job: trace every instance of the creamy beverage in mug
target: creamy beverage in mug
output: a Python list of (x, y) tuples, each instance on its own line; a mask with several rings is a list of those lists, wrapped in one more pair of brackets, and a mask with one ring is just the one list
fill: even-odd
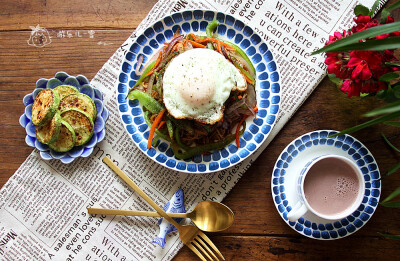
[(357, 199), (360, 187), (360, 181), (357, 174), (350, 165), (340, 162), (335, 158), (325, 158), (314, 164), (310, 169), (304, 181), (304, 191), (305, 197), (308, 203), (315, 211), (324, 215), (337, 215), (344, 211), (353, 205)]
[(298, 193), (301, 199), (288, 214), (289, 221), (295, 221), (309, 211), (322, 218), (333, 220), (338, 220), (344, 218), (352, 213), (358, 208), (362, 201), (365, 187), (363, 175), (357, 165), (353, 162), (345, 157), (333, 155), (327, 155), (315, 158), (306, 164), (302, 170), (298, 179)]

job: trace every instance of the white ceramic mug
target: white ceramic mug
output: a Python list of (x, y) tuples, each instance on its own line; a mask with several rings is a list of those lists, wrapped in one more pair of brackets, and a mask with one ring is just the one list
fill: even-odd
[[(305, 214), (309, 211), (313, 213), (317, 216), (324, 219), (331, 220), (339, 220), (344, 218), (356, 211), (362, 202), (365, 192), (365, 182), (364, 177), (361, 171), (357, 165), (352, 161), (345, 157), (336, 155), (322, 155), (324, 156), (319, 156), (313, 159), (306, 164), (301, 171), (297, 181), (297, 192), (300, 199), (294, 206), (292, 210), (288, 213), (287, 218), (291, 221), (296, 221)], [(319, 212), (312, 208), (306, 198), (304, 191), (304, 182), (312, 167), (319, 162), (328, 159), (338, 164), (347, 164), (351, 169), (357, 176), (358, 182), (358, 192), (355, 200), (353, 204), (346, 208), (342, 211), (331, 215), (327, 215)], [(319, 175), (323, 175), (322, 171)]]

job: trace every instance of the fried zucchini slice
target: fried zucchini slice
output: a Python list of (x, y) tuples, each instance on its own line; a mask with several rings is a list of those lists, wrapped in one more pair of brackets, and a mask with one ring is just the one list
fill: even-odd
[(79, 93), (78, 89), (76, 87), (69, 85), (60, 85), (53, 89), (53, 90), (59, 93), (60, 99), (61, 100), (65, 97), (71, 94), (75, 94)]
[(69, 123), (74, 130), (76, 137), (75, 147), (76, 146), (80, 146), (88, 142), (92, 136), (94, 131), (94, 124), (89, 114), (81, 110), (74, 108), (72, 108), (61, 113), (61, 118), (68, 123)]
[(39, 142), (46, 144), (52, 143), (53, 142), (59, 138), (60, 131), (61, 127), (61, 119), (60, 112), (57, 111), (50, 122), (42, 126), (35, 126), (35, 130), (36, 136)]
[(60, 121), (61, 123), (60, 133), (59, 138), (55, 141), (49, 144), (49, 147), (53, 150), (59, 152), (66, 152), (70, 150), (74, 147), (76, 140), (76, 136), (74, 130), (69, 123), (61, 119)]
[(51, 89), (45, 89), (41, 91), (36, 97), (33, 104), (32, 109), (32, 123), (37, 126), (42, 126), (48, 123), (52, 119), (58, 108), (60, 103), (59, 94)]
[(87, 113), (91, 118), (93, 122), (96, 119), (97, 111), (94, 101), (88, 96), (87, 95), (82, 93), (77, 93), (79, 94), (72, 94), (64, 97), (61, 101), (60, 105), (60, 109), (61, 113), (70, 109), (75, 108)]

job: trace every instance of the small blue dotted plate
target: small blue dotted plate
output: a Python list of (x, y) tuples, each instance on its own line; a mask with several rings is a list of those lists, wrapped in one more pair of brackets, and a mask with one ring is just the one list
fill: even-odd
[[(328, 130), (320, 130), (305, 134), (291, 142), (283, 151), (277, 160), (273, 173), (271, 182), (272, 198), (279, 213), (286, 223), (296, 231), (303, 235), (314, 239), (327, 240), (339, 239), (347, 236), (355, 232), (359, 229), (370, 219), (376, 208), (379, 201), (381, 187), (379, 170), (374, 158), (367, 148), (363, 144), (353, 137), (349, 135), (342, 135), (331, 138), (328, 137), (339, 132)], [(321, 218), (309, 212), (295, 222), (288, 221), (287, 215), (294, 205), (299, 201), (299, 197), (296, 191), (296, 178), (299, 172), (307, 162), (316, 157), (325, 154), (334, 154), (343, 156), (353, 161), (357, 164), (364, 175), (365, 183), (365, 196), (359, 208), (353, 213), (344, 219), (335, 221), (327, 220)]]
[[(229, 15), (218, 12), (199, 10), (192, 10), (173, 14), (165, 17), (146, 29), (129, 48), (124, 59), (118, 79), (117, 100), (119, 111), (125, 128), (135, 144), (149, 157), (161, 165), (177, 171), (189, 173), (207, 173), (222, 170), (240, 162), (253, 153), (266, 139), (275, 123), (280, 106), (281, 94), (281, 89), (279, 81), (279, 73), (272, 54), (264, 40), (252, 29), (239, 20)], [(144, 57), (143, 63), (150, 59), (165, 42), (169, 42), (173, 37), (174, 32), (179, 28), (182, 34), (194, 33), (200, 35), (205, 35), (206, 25), (215, 18), (220, 22), (216, 32), (220, 38), (234, 43), (242, 48), (248, 55), (256, 69), (256, 92), (259, 111), (256, 118), (247, 120), (247, 128), (240, 140), (241, 145), (239, 150), (234, 142), (222, 149), (207, 155), (198, 155), (189, 160), (180, 160), (175, 157), (168, 142), (161, 140), (152, 149), (147, 149), (147, 143), (150, 129), (144, 120), (142, 107), (137, 100), (131, 101), (126, 99), (129, 90), (139, 78), (135, 73), (137, 58), (141, 53)]]
[[(83, 75), (71, 76), (64, 72), (57, 72), (53, 78), (47, 79), (42, 78), (37, 81), (34, 91), (23, 98), (23, 102), (25, 106), (25, 111), (19, 120), (20, 125), (25, 128), (27, 134), (25, 140), (28, 145), (39, 150), (39, 153), (42, 159), (46, 160), (57, 159), (64, 163), (71, 163), (76, 157), (88, 157), (93, 151), (95, 145), (103, 140), (106, 134), (105, 127), (105, 123), (108, 118), (109, 113), (107, 108), (103, 105), (103, 94), (96, 88), (91, 86), (87, 78)], [(36, 137), (35, 131), (35, 127), (31, 121), (32, 110), (32, 106), (35, 98), (40, 91), (46, 88), (50, 88), (52, 89), (63, 84), (75, 86), (80, 92), (85, 94), (92, 98), (97, 108), (97, 115), (94, 127), (94, 134), (88, 142), (82, 146), (78, 146), (67, 152), (62, 153), (53, 151), (46, 145), (39, 142)]]

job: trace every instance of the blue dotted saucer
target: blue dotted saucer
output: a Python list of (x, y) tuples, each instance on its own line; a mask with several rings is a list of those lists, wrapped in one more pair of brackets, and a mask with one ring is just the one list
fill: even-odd
[[(378, 204), (381, 190), (380, 175), (378, 167), (373, 156), (363, 144), (353, 137), (349, 135), (342, 135), (331, 138), (329, 136), (337, 133), (337, 131), (327, 130), (320, 130), (305, 134), (291, 142), (283, 151), (276, 162), (271, 181), (271, 187), (273, 200), (278, 212), (286, 223), (300, 234), (314, 239), (327, 240), (339, 239), (347, 236), (355, 232), (359, 229), (370, 219)], [(343, 156), (353, 161), (357, 164), (364, 175), (365, 183), (365, 196), (359, 208), (353, 213), (344, 219), (334, 221), (322, 219), (310, 212), (308, 212), (302, 217), (295, 222), (288, 221), (287, 214), (298, 201), (299, 197), (296, 191), (297, 174), (307, 162), (316, 157), (325, 154), (334, 154)]]
[[(129, 48), (122, 64), (118, 80), (117, 97), (118, 108), (125, 128), (135, 144), (150, 158), (156, 162), (168, 168), (182, 172), (193, 173), (206, 173), (223, 170), (240, 162), (253, 153), (266, 139), (275, 123), (280, 106), (281, 94), (281, 89), (279, 81), (279, 73), (272, 54), (267, 45), (257, 33), (240, 21), (229, 15), (213, 11), (193, 10), (173, 14), (165, 17), (146, 29)], [(169, 42), (173, 37), (174, 32), (178, 29), (184, 34), (193, 33), (200, 35), (205, 35), (206, 25), (215, 18), (220, 22), (216, 32), (219, 38), (232, 42), (241, 47), (248, 55), (256, 69), (256, 91), (259, 110), (255, 119), (247, 118), (247, 128), (240, 140), (240, 148), (233, 142), (225, 148), (218, 150), (206, 155), (198, 155), (190, 160), (180, 160), (175, 157), (168, 142), (161, 140), (152, 149), (147, 149), (147, 143), (150, 129), (144, 120), (142, 107), (137, 100), (131, 101), (126, 99), (129, 90), (139, 78), (135, 73), (138, 54), (144, 55), (143, 64), (147, 61), (162, 47), (165, 42)]]
[[(109, 115), (108, 109), (104, 106), (103, 99), (103, 95), (101, 91), (91, 85), (86, 77), (82, 75), (75, 76), (71, 76), (65, 72), (57, 72), (53, 78), (49, 79), (41, 78), (36, 82), (36, 86), (32, 93), (25, 95), (23, 102), (26, 110), (19, 120), (20, 125), (25, 128), (27, 134), (25, 140), (28, 145), (37, 149), (42, 159), (46, 160), (57, 159), (66, 164), (73, 162), (77, 157), (88, 157), (93, 152), (95, 145), (103, 140), (106, 134), (105, 125)], [(94, 134), (90, 140), (84, 145), (75, 147), (70, 151), (61, 153), (51, 150), (49, 146), (41, 143), (36, 139), (35, 128), (31, 120), (33, 102), (38, 93), (44, 89), (49, 88), (53, 89), (62, 84), (74, 86), (81, 92), (89, 96), (95, 103), (97, 111), (97, 115), (94, 124)]]

